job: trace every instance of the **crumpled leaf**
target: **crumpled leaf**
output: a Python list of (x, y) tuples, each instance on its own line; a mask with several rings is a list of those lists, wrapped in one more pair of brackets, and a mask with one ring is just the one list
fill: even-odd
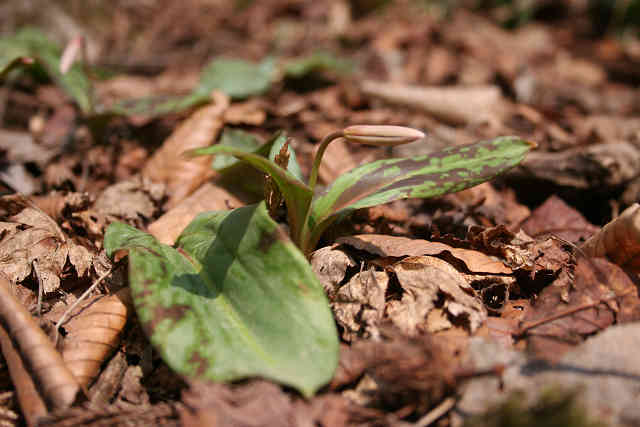
[(0, 199), (0, 207), (14, 214), (9, 216), (9, 222), (0, 223), (0, 229), (4, 232), (0, 244), (0, 269), (15, 283), (19, 283), (31, 274), (34, 267), (45, 293), (53, 292), (60, 287), (60, 278), (68, 258), (77, 271), (78, 277), (86, 274), (93, 260), (93, 254), (83, 246), (75, 244), (60, 228), (54, 220), (21, 196), (6, 196)]
[(157, 205), (165, 194), (165, 188), (163, 184), (155, 184), (147, 179), (142, 178), (138, 176), (129, 180), (121, 181), (106, 188), (95, 201), (92, 210), (96, 211), (104, 215), (109, 215), (128, 220), (151, 219), (157, 209)]
[(91, 95), (89, 81), (80, 64), (74, 64), (64, 75), (60, 70), (60, 63), (61, 49), (53, 42), (48, 39), (45, 34), (34, 28), (25, 28), (11, 36), (0, 38), (0, 77), (9, 67), (23, 64), (19, 58), (32, 58), (44, 67), (48, 75), (62, 87), (76, 101), (83, 112), (88, 113), (91, 108)]
[(374, 339), (379, 338), (378, 324), (382, 320), (385, 310), (385, 296), (389, 281), (388, 273), (371, 269), (355, 274), (349, 282), (340, 288), (333, 299), (332, 306), (336, 320), (342, 328), (342, 338), (349, 342), (360, 336), (366, 336)]
[(355, 261), (347, 254), (342, 250), (329, 246), (317, 250), (312, 253), (310, 260), (311, 265), (314, 272), (322, 284), (325, 291), (331, 300), (346, 275), (347, 269), (356, 265)]
[(336, 243), (346, 244), (373, 254), (385, 257), (397, 257), (430, 255), (435, 256), (446, 252), (458, 260), (463, 262), (469, 271), (476, 273), (511, 274), (512, 270), (500, 261), (492, 258), (478, 251), (460, 248), (455, 248), (446, 244), (418, 239), (414, 239), (398, 236), (392, 236), (371, 234), (337, 238)]
[(316, 196), (311, 207), (311, 212), (303, 234), (310, 236), (301, 240), (309, 242), (310, 247), (303, 250), (311, 249), (319, 239), (321, 234), (331, 223), (357, 209), (407, 198), (427, 198), (458, 191), (488, 180), (518, 164), (534, 144), (515, 137), (502, 137), (493, 140), (480, 142), (470, 145), (452, 147), (441, 152), (410, 158), (399, 158), (382, 160), (360, 166), (339, 177), (323, 192)]
[(120, 223), (110, 225), (105, 238), (105, 247), (110, 255), (119, 249), (129, 249), (130, 283), (138, 316), (153, 343), (169, 366), (188, 379), (226, 381), (254, 376), (266, 377), (292, 386), (309, 396), (330, 380), (337, 364), (338, 344), (334, 322), (321, 286), (313, 274), (305, 258), (267, 213), (265, 205), (261, 203), (227, 212), (212, 212), (198, 216), (179, 238), (176, 249), (158, 243), (152, 236)]
[(421, 331), (428, 331), (433, 332), (452, 327), (454, 323), (463, 325), (466, 330), (473, 332), (483, 323), (487, 316), (486, 310), (463, 275), (447, 262), (434, 257), (409, 257), (391, 266), (403, 291), (401, 299), (390, 301), (387, 306), (387, 313), (392, 322), (408, 336), (414, 336)]

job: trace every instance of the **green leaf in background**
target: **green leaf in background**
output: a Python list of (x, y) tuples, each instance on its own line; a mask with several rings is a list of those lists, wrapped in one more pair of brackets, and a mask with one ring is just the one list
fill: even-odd
[(76, 63), (63, 75), (59, 70), (61, 51), (58, 45), (48, 39), (46, 35), (37, 29), (25, 28), (11, 36), (0, 38), (0, 78), (11, 67), (23, 65), (19, 58), (32, 58), (46, 70), (47, 74), (73, 98), (84, 113), (89, 113), (92, 107), (90, 83), (80, 64)]
[(267, 158), (253, 153), (249, 153), (226, 146), (219, 145), (193, 150), (187, 154), (195, 156), (202, 155), (230, 154), (250, 164), (254, 167), (270, 175), (273, 179), (284, 198), (287, 208), (287, 213), (292, 239), (297, 242), (311, 202), (312, 192), (310, 188), (303, 182), (289, 171), (282, 168)]
[(269, 216), (263, 203), (226, 212), (211, 212), (200, 215), (187, 227), (177, 242), (177, 249), (158, 243), (152, 236), (121, 223), (112, 223), (107, 230), (104, 243), (108, 254), (120, 249), (129, 249), (130, 286), (139, 318), (154, 345), (171, 368), (191, 380), (227, 381), (256, 376), (268, 378), (296, 388), (305, 396), (309, 396), (331, 379), (338, 362), (338, 339), (332, 314), (322, 288), (303, 255)]
[[(236, 129), (225, 128), (218, 144), (221, 145), (226, 146), (249, 153), (255, 153), (261, 146), (261, 142), (256, 136), (244, 131)], [(225, 169), (241, 161), (229, 155), (216, 155), (212, 161), (212, 168), (217, 171), (224, 172)]]
[(233, 99), (244, 99), (250, 96), (262, 94), (269, 89), (276, 76), (276, 65), (273, 59), (269, 58), (257, 64), (241, 60), (229, 59), (214, 59), (203, 69), (198, 87), (195, 89), (194, 94), (202, 95), (208, 97), (213, 90), (217, 89), (225, 93)]
[(427, 198), (459, 191), (489, 180), (518, 164), (534, 144), (515, 137), (501, 137), (490, 141), (483, 141), (469, 145), (452, 147), (443, 151), (413, 158), (399, 158), (382, 160), (360, 166), (342, 175), (323, 192), (315, 197), (307, 220), (301, 241), (306, 242), (303, 251), (307, 252), (316, 244), (322, 233), (332, 222), (356, 209), (373, 206), (405, 198)]
[(350, 73), (353, 69), (353, 63), (348, 60), (340, 58), (329, 52), (320, 51), (304, 57), (292, 60), (286, 63), (284, 67), (284, 73), (287, 77), (298, 78), (304, 77), (309, 74), (315, 72), (328, 70), (341, 74), (345, 74)]
[(199, 84), (191, 93), (185, 96), (167, 96), (139, 98), (122, 101), (109, 108), (111, 112), (124, 115), (141, 114), (151, 117), (161, 115), (180, 112), (198, 105), (208, 102), (212, 91), (216, 89), (225, 93), (233, 99), (243, 99), (253, 95), (258, 95), (268, 90), (276, 77), (275, 60), (267, 59), (257, 64), (241, 60), (223, 59), (213, 59), (202, 71)]

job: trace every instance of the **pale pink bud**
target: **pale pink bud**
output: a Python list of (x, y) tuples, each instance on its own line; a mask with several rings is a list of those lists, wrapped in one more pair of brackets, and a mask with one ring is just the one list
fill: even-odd
[(347, 127), (343, 131), (344, 138), (351, 142), (377, 146), (392, 146), (404, 144), (416, 141), (425, 137), (424, 133), (415, 129), (401, 126), (383, 125), (356, 125)]

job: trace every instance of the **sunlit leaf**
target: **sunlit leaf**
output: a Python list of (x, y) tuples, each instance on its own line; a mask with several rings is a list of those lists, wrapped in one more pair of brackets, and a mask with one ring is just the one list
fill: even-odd
[(413, 158), (399, 158), (382, 160), (360, 166), (339, 177), (332, 185), (314, 199), (302, 241), (307, 242), (304, 249), (308, 250), (315, 244), (326, 227), (334, 221), (356, 209), (368, 207), (406, 198), (428, 198), (462, 190), (491, 179), (519, 163), (534, 144), (515, 137), (501, 137), (493, 140), (480, 142), (470, 145), (452, 147), (443, 151)]
[(334, 321), (322, 288), (303, 255), (269, 216), (263, 203), (226, 212), (212, 212), (200, 215), (189, 225), (178, 240), (176, 249), (158, 243), (152, 236), (120, 223), (110, 224), (105, 237), (105, 248), (110, 254), (119, 249), (129, 249), (130, 283), (138, 316), (154, 345), (170, 367), (191, 380), (227, 381), (256, 376), (268, 378), (294, 387), (308, 397), (330, 380), (337, 365), (338, 343)]
[(312, 191), (307, 185), (290, 172), (282, 168), (267, 158), (253, 153), (249, 153), (229, 147), (220, 145), (213, 146), (194, 150), (188, 153), (195, 156), (202, 155), (230, 154), (250, 164), (254, 167), (270, 175), (278, 187), (284, 198), (286, 204), (289, 223), (293, 240), (297, 242), (305, 218), (312, 198)]

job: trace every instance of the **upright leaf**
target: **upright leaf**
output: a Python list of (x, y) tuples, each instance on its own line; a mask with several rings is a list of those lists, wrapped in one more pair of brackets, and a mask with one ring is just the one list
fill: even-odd
[(292, 239), (297, 242), (312, 198), (312, 193), (310, 188), (303, 182), (291, 173), (268, 159), (257, 154), (249, 153), (226, 146), (217, 145), (195, 150), (189, 153), (191, 155), (204, 155), (229, 154), (247, 162), (256, 168), (270, 175), (276, 183), (282, 194), (287, 205), (287, 212)]
[(37, 29), (29, 28), (24, 28), (12, 36), (0, 38), (0, 78), (8, 68), (22, 64), (19, 58), (32, 58), (45, 69), (46, 73), (70, 95), (78, 104), (82, 111), (89, 112), (91, 107), (91, 97), (89, 80), (83, 70), (81, 65), (76, 63), (64, 74), (59, 70), (61, 50), (57, 44), (49, 40), (46, 35)]
[(119, 249), (129, 249), (130, 283), (138, 315), (151, 340), (169, 366), (189, 379), (225, 381), (255, 376), (269, 378), (294, 387), (308, 397), (331, 379), (338, 361), (338, 341), (333, 318), (321, 286), (304, 257), (269, 215), (263, 203), (226, 212), (212, 212), (200, 215), (189, 225), (178, 240), (176, 249), (158, 243), (152, 236), (120, 223), (114, 223), (108, 228), (104, 245), (109, 254)]
[(489, 180), (519, 163), (534, 144), (515, 137), (501, 137), (493, 140), (480, 142), (470, 145), (452, 147), (443, 151), (413, 158), (399, 158), (382, 160), (360, 166), (339, 177), (332, 185), (314, 199), (302, 238), (303, 250), (309, 251), (330, 223), (356, 209), (372, 206), (406, 198), (427, 198), (459, 191)]

